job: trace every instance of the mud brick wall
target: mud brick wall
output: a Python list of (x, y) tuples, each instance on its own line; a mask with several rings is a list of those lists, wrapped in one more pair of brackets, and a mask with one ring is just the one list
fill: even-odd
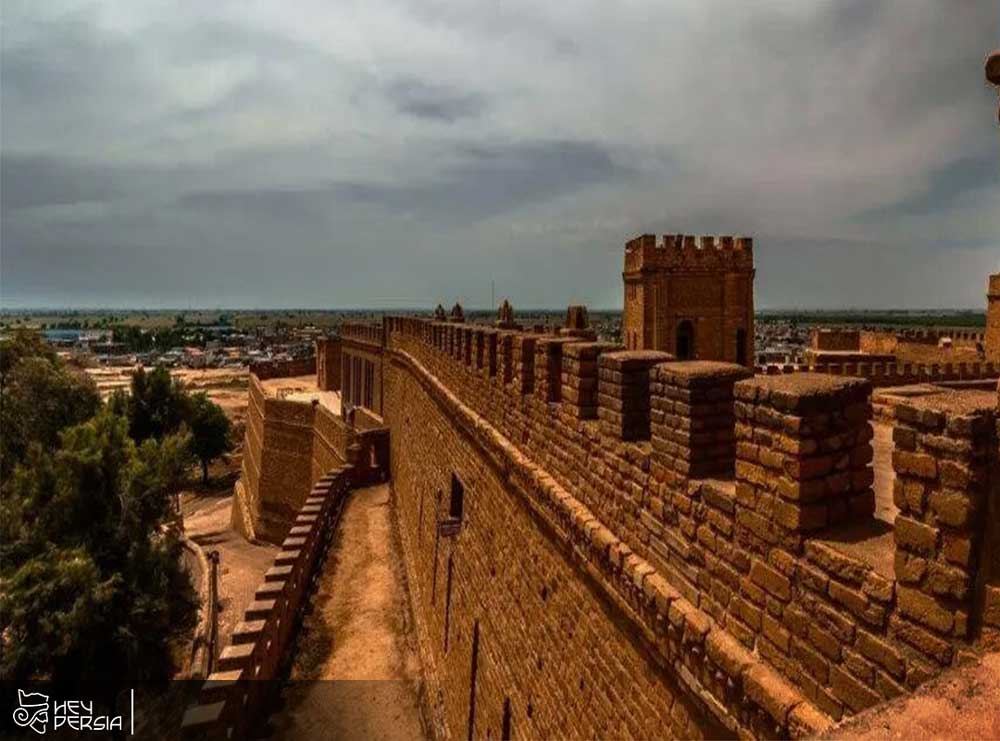
[(563, 354), (566, 347), (580, 341), (578, 338), (562, 337), (544, 337), (538, 339), (535, 344), (536, 392), (544, 401), (555, 402), (561, 401), (563, 372)]
[[(496, 506), (509, 495), (536, 520), (530, 535), (551, 544), (595, 597), (614, 606), (613, 631), (646, 637), (638, 642), (643, 676), (652, 667), (664, 668), (666, 683), (676, 683), (698, 711), (686, 735), (732, 733), (760, 735), (812, 733), (831, 722), (772, 668), (723, 627), (729, 603), (711, 596), (713, 574), (725, 568), (713, 551), (734, 535), (735, 494), (731, 484), (666, 487), (651, 478), (651, 444), (608, 434), (600, 420), (580, 419), (580, 404), (568, 394), (558, 402), (545, 401), (535, 388), (525, 394), (520, 377), (538, 378), (536, 343), (546, 338), (518, 333), (509, 335), (517, 372), (507, 384), (501, 374), (489, 379), (424, 342), (418, 332), (392, 335), (388, 346), (386, 420), (391, 430), (393, 484), (400, 508), (428, 528), (427, 519), (446, 506), (452, 471), (464, 482), (466, 507), (478, 500)], [(549, 564), (535, 565), (534, 557), (518, 559), (516, 569), (500, 569), (493, 557), (467, 555), (478, 547), (471, 520), (457, 533), (439, 537), (435, 583), (432, 529), (413, 537), (429, 551), (418, 556), (413, 541), (404, 544), (411, 584), (428, 579), (433, 610), (418, 600), (414, 611), (422, 634), (438, 641), (444, 628), (440, 602), (447, 579), (446, 548), (451, 549), (454, 589), (458, 590), (458, 559), (475, 564), (466, 608), (479, 620), (483, 645), (487, 645), (482, 616), (497, 613), (491, 590), (482, 589), (484, 574), (512, 571), (531, 579)], [(457, 695), (447, 698), (452, 733), (465, 734), (469, 708), (468, 669), (469, 652), (457, 665), (442, 663), (429, 648), (427, 662), (439, 668), (438, 678)], [(596, 367), (608, 349), (586, 342), (563, 344), (563, 389), (572, 389), (573, 357), (593, 358)], [(482, 474), (461, 476), (465, 464), (497, 477), (504, 496), (469, 484)], [(547, 692), (568, 695), (572, 702), (586, 702), (590, 691), (579, 696), (555, 676), (546, 674)], [(505, 546), (503, 536), (490, 535), (490, 554), (535, 552), (535, 546)], [(633, 688), (634, 668), (620, 678), (644, 709), (646, 690)], [(558, 641), (544, 650), (562, 662), (575, 662)], [(658, 732), (630, 730), (629, 735), (674, 735), (660, 720), (652, 723)], [(569, 729), (601, 732), (575, 718), (559, 720)], [(479, 522), (479, 531), (501, 532), (509, 528), (510, 517), (500, 514), (504, 528)], [(507, 592), (507, 602), (524, 606), (532, 604), (526, 594)], [(649, 418), (648, 392), (634, 409)], [(523, 655), (516, 643), (493, 657)], [(495, 671), (518, 671), (521, 659), (511, 659), (508, 668), (498, 664)], [(429, 466), (440, 467), (440, 475), (429, 479), (419, 473)], [(513, 703), (515, 719), (526, 717), (526, 706)], [(468, 460), (452, 457), (468, 443)], [(494, 624), (490, 634), (509, 630)], [(639, 709), (636, 717), (647, 717), (650, 711)], [(492, 712), (504, 701), (498, 696)]]
[(279, 685), (279, 669), (286, 660), (311, 587), (337, 524), (351, 480), (349, 467), (340, 466), (318, 478), (309, 495), (296, 511), (293, 527), (255, 593), (255, 599), (245, 611), (244, 619), (235, 626), (231, 644), (220, 652), (216, 669), (202, 684), (196, 703), (187, 709), (183, 718), (182, 737), (188, 739), (220, 739), (241, 738), (266, 720), (260, 716), (271, 704)]
[[(506, 709), (513, 738), (656, 737), (694, 738), (725, 733), (707, 719), (678, 683), (654, 663), (636, 641), (607, 617), (607, 605), (574, 567), (560, 541), (539, 527), (539, 516), (516, 490), (526, 483), (505, 478), (490, 463), (480, 447), (427, 392), (420, 379), (404, 367), (391, 364), (387, 381), (387, 419), (391, 428), (392, 483), (425, 665), (441, 683), (444, 720), (453, 737), (465, 738), (471, 732), (474, 738), (500, 738)], [(440, 523), (447, 513), (452, 474), (463, 483), (465, 508), (461, 530), (453, 536), (441, 535)], [(470, 707), (474, 641), (477, 646), (474, 712)]]
[(591, 342), (578, 342), (564, 346), (561, 368), (561, 397), (567, 404), (573, 415), (580, 419), (596, 419), (598, 407), (598, 356), (603, 353), (621, 350), (621, 346), (609, 343)]
[(256, 376), (251, 374), (249, 385), (247, 420), (244, 438), (241, 475), (234, 492), (232, 524), (245, 537), (278, 542), (285, 536), (297, 511), (314, 483), (323, 473), (347, 462), (350, 433), (344, 421), (327, 410), (311, 403), (280, 400), (268, 397)]
[(284, 377), (291, 377), (314, 374), (316, 370), (316, 357), (284, 361), (263, 361), (250, 364), (249, 372), (262, 380)]
[[(973, 593), (966, 635), (939, 634), (907, 613), (911, 586), (895, 578), (893, 534), (871, 517), (870, 385), (862, 380), (809, 375), (744, 379), (739, 368), (649, 358), (628, 368), (628, 356), (590, 342), (559, 343), (559, 400), (550, 400), (554, 374), (544, 336), (513, 332), (497, 333), (498, 372), (491, 376), (445, 340), (459, 332), (413, 319), (389, 323), (383, 363), (393, 482), (422, 651), (451, 733), (466, 735), (473, 703), (475, 735), (497, 735), (508, 706), (515, 735), (719, 736), (811, 735), (842, 717), (915, 688), (942, 669), (930, 637), (947, 642), (952, 664), (974, 644), (983, 573), (970, 571)], [(852, 546), (841, 527), (872, 527), (873, 544), (889, 544), (887, 566)], [(461, 524), (442, 527), (453, 473), (463, 483), (465, 507)], [(723, 450), (729, 429), (739, 444), (728, 478)], [(695, 435), (707, 431), (721, 444), (710, 454)], [(811, 505), (822, 507), (824, 525), (804, 522)], [(472, 685), (473, 644), (479, 646), (475, 689)], [(687, 436), (670, 440), (664, 432), (675, 428)], [(591, 395), (593, 374), (598, 374), (596, 406)], [(602, 394), (601, 381), (621, 387)], [(619, 375), (599, 378), (602, 367)], [(678, 447), (657, 446), (657, 437)]]
[(341, 375), (341, 340), (336, 337), (320, 338), (316, 342), (316, 369), (317, 385), (320, 390), (340, 391)]
[[(342, 341), (341, 356), (342, 375), (341, 388), (343, 401), (369, 409), (377, 414), (382, 410), (382, 362), (381, 345), (366, 340), (346, 339)], [(381, 332), (372, 332), (374, 337), (381, 339)]]
[(860, 521), (874, 514), (873, 472), (869, 466), (873, 458), (870, 397), (871, 385), (863, 379), (834, 378), (815, 374), (758, 377), (735, 384), (737, 498), (754, 514), (747, 513), (748, 520), (755, 523), (759, 537), (770, 544), (795, 542), (804, 533), (817, 531), (845, 521)]
[(982, 557), (990, 503), (991, 469), (996, 457), (995, 400), (990, 393), (970, 397), (942, 394), (915, 399), (898, 407), (894, 441), (893, 465), (896, 476), (893, 498), (900, 510), (895, 525), (897, 594), (900, 609), (899, 628), (912, 636), (914, 645), (936, 662), (947, 665), (953, 658), (952, 638), (966, 639), (970, 636), (977, 568)]
[(650, 369), (657, 364), (671, 360), (672, 356), (666, 353), (648, 350), (633, 350), (604, 353), (600, 356), (598, 366), (598, 417), (604, 430), (610, 435), (622, 440), (648, 440), (650, 436)]
[(513, 338), (514, 381), (521, 394), (528, 394), (534, 390), (535, 382), (535, 345), (537, 338), (517, 333)]
[(713, 476), (731, 477), (734, 473), (735, 447), (734, 383), (753, 375), (749, 370), (729, 364), (706, 361), (657, 366), (651, 389), (652, 443), (658, 465), (664, 465), (673, 473), (682, 477), (701, 478)]
[(1000, 274), (989, 275), (987, 294), (987, 321), (985, 335), (983, 341), (987, 360), (1000, 364)]

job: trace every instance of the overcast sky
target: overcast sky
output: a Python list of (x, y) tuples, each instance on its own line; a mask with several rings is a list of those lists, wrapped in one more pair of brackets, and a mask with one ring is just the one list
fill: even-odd
[(305, 2), (130, 0), (114, 3), (4, 0), (2, 18), (2, 243), (0, 283), (2, 306), (398, 307), (490, 303), (490, 280), (519, 307), (621, 307), (622, 243), (638, 233), (748, 234), (755, 238), (758, 307), (983, 307), (987, 273), (1000, 270), (1000, 143), (995, 96), (983, 81), (983, 57), (1000, 43), (998, 0), (663, 0), (649, 3), (512, 0)]

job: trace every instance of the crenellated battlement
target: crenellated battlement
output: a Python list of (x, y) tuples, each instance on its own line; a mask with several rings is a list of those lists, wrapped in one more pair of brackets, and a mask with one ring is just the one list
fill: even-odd
[[(991, 425), (996, 416), (997, 394), (948, 392), (933, 401), (933, 412), (901, 412), (893, 468), (902, 485), (895, 494), (900, 513), (874, 511), (871, 381), (814, 374), (750, 377), (750, 370), (731, 363), (681, 362), (662, 352), (623, 352), (621, 346), (469, 325), (460, 328), (416, 318), (389, 319), (386, 353), (392, 357), (387, 422), (416, 413), (393, 408), (423, 387), (467, 437), (483, 447), (478, 455), (502, 469), (525, 464), (540, 478), (533, 485), (514, 478), (507, 482), (557, 522), (590, 573), (628, 604), (651, 635), (662, 634), (664, 659), (683, 669), (729, 731), (746, 735), (812, 735), (828, 728), (832, 722), (910, 691), (969, 653), (976, 637), (965, 626), (993, 619), (978, 616), (976, 562), (958, 563), (950, 544), (984, 541), (983, 523), (961, 513), (974, 512), (987, 499), (987, 458), (1000, 459)], [(956, 475), (967, 476), (968, 508), (949, 489)], [(923, 482), (931, 493), (927, 504), (905, 498)], [(981, 457), (952, 461), (960, 442)], [(837, 534), (850, 527), (850, 544)], [(955, 444), (941, 442), (941, 436), (957, 436)], [(930, 559), (924, 576), (917, 566)]]
[(646, 234), (628, 241), (625, 245), (625, 273), (632, 273), (648, 270), (697, 271), (738, 270), (753, 270), (753, 241), (751, 237), (717, 236), (700, 236), (673, 234), (666, 234), (658, 241), (656, 235)]

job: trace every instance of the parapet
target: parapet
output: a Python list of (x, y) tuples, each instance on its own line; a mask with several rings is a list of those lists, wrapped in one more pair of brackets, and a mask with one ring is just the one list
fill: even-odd
[(700, 271), (733, 270), (748, 271), (753, 269), (753, 241), (751, 237), (716, 236), (703, 236), (699, 238), (691, 235), (667, 234), (658, 243), (655, 235), (646, 234), (628, 241), (625, 246), (625, 273), (647, 270)]
[(988, 297), (1000, 300), (1000, 273), (990, 275), (988, 281)]

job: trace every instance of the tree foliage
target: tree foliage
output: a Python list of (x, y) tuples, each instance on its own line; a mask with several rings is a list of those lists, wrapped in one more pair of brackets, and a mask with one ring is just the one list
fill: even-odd
[(203, 393), (191, 395), (180, 382), (172, 379), (168, 370), (162, 366), (148, 372), (139, 367), (132, 375), (129, 395), (122, 392), (115, 394), (109, 401), (109, 408), (129, 418), (129, 435), (138, 443), (151, 439), (162, 439), (183, 429), (190, 433), (190, 452), (201, 464), (203, 481), (207, 482), (209, 463), (232, 449), (231, 425), (223, 410)]
[[(182, 384), (178, 381), (172, 379), (169, 371), (164, 367), (160, 366), (147, 373), (141, 366), (132, 375), (130, 390), (126, 405), (129, 422), (129, 433), (135, 441), (140, 442), (150, 438), (160, 439), (177, 431), (188, 416), (189, 398)], [(121, 400), (116, 400), (115, 404), (121, 404)]]
[(205, 393), (199, 393), (192, 396), (188, 408), (187, 424), (191, 435), (191, 450), (201, 463), (203, 484), (208, 482), (208, 467), (211, 461), (232, 449), (231, 424), (221, 407), (209, 400)]
[(23, 460), (30, 445), (35, 442), (49, 449), (58, 445), (58, 433), (65, 427), (83, 422), (95, 414), (100, 406), (100, 397), (92, 380), (64, 364), (37, 334), (22, 331), (14, 333), (13, 337), (0, 343), (0, 460), (0, 478), (7, 480), (16, 465)]
[(128, 435), (128, 421), (107, 408), (89, 421), (64, 430), (58, 450), (48, 452), (35, 442), (16, 470), (0, 505), (0, 573), (6, 586), (0, 596), (0, 675), (5, 679), (160, 679), (172, 674), (171, 642), (191, 629), (198, 601), (180, 561), (181, 546), (169, 499), (177, 481), (177, 472), (184, 469), (190, 443), (185, 434), (136, 444)]
[(143, 386), (144, 439), (132, 440), (129, 400), (119, 397), (103, 407), (93, 383), (69, 369), (38, 336), (18, 332), (0, 345), (2, 473), (0, 487), (0, 677), (5, 680), (163, 679), (172, 675), (171, 644), (193, 626), (198, 601), (181, 563), (181, 543), (171, 499), (190, 469), (192, 441), (171, 410), (178, 406), (176, 387), (160, 375)]

